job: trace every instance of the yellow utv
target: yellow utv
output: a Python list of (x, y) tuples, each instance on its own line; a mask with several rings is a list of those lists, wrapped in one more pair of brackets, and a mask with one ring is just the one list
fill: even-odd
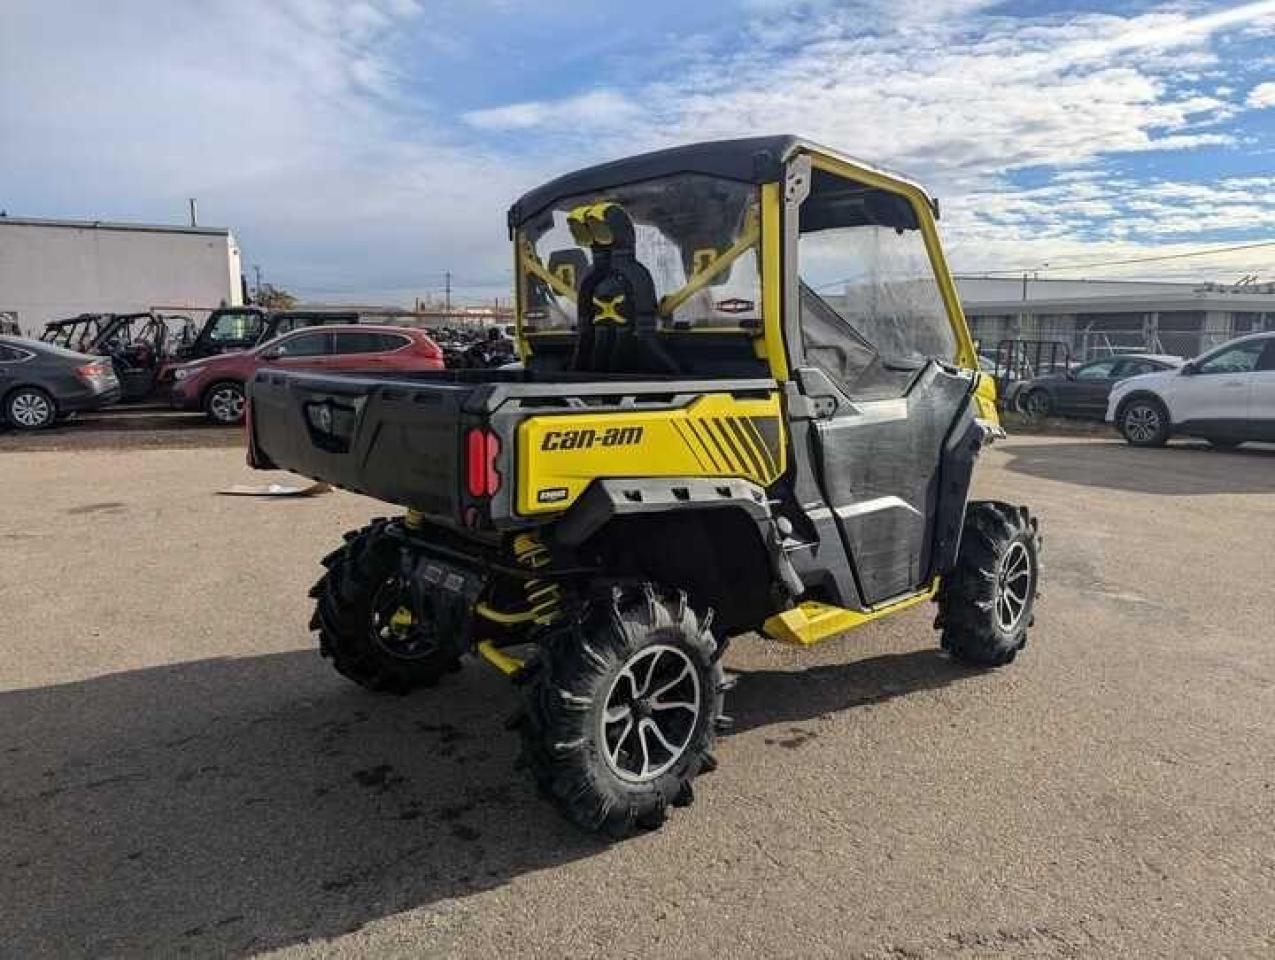
[(404, 514), (349, 533), (312, 592), (320, 649), (341, 674), (372, 690), (405, 693), (437, 683), (472, 653), (510, 676), (522, 693), (517, 727), (526, 763), (547, 795), (577, 824), (615, 837), (661, 825), (669, 808), (690, 803), (694, 778), (713, 764), (714, 735), (725, 721), (722, 656), (731, 637), (752, 631), (786, 644), (808, 645), (925, 601), (937, 602), (941, 646), (957, 660), (987, 668), (1008, 664), (1026, 643), (1038, 581), (1038, 525), (1023, 506), (969, 500), (972, 470), (982, 448), (999, 433), (993, 384), (982, 375), (935, 229), (939, 205), (915, 182), (794, 137), (780, 136), (695, 144), (606, 163), (560, 177), (524, 195), (508, 211), (516, 266), (519, 369), (364, 375), (261, 371), (250, 388), (250, 458), (255, 467), (287, 469), (404, 507)]

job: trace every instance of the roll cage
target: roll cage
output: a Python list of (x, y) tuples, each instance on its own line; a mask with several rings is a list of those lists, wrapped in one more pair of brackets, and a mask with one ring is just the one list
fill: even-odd
[[(947, 359), (966, 369), (977, 369), (977, 356), (937, 234), (938, 204), (918, 183), (791, 135), (696, 144), (633, 157), (568, 174), (527, 193), (509, 208), (508, 222), (515, 249), (517, 331), (521, 352), (533, 369), (577, 335), (573, 328), (545, 329), (537, 323), (544, 313), (532, 299), (555, 298), (566, 307), (574, 305), (588, 260), (581, 250), (556, 250), (547, 256), (535, 246), (536, 231), (543, 231), (549, 213), (574, 203), (565, 219), (578, 221), (587, 236), (589, 223), (602, 223), (602, 212), (636, 194), (636, 186), (681, 177), (697, 177), (746, 186), (752, 191), (751, 204), (732, 232), (722, 232), (698, 248), (683, 242), (680, 249), (688, 268), (677, 286), (657, 291), (655, 314), (659, 338), (673, 355), (693, 347), (702, 353), (706, 338), (748, 340), (761, 372), (782, 383), (808, 359), (802, 333), (802, 302), (815, 292), (802, 284), (801, 238), (815, 233), (860, 224), (918, 233), (928, 262), (928, 275), (946, 318), (954, 348)], [(676, 311), (694, 297), (715, 286), (750, 257), (760, 282), (759, 314), (730, 325), (704, 325), (675, 319)], [(739, 375), (738, 364), (715, 371), (722, 375)], [(588, 244), (573, 224), (572, 231), (580, 248)]]

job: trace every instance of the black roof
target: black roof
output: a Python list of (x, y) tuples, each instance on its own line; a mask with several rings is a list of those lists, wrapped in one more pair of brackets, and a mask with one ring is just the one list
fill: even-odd
[(776, 182), (781, 175), (782, 162), (792, 150), (805, 142), (792, 134), (696, 143), (638, 155), (589, 167), (561, 176), (526, 193), (509, 208), (510, 228), (522, 223), (564, 197), (595, 192), (620, 185), (684, 173), (699, 173), (750, 183)]

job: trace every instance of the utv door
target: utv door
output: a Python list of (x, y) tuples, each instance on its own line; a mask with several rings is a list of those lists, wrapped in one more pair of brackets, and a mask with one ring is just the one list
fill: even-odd
[(955, 366), (957, 342), (913, 208), (907, 199), (815, 169), (801, 210), (798, 255), (802, 365), (797, 376), (816, 413), (809, 456), (854, 572), (857, 590), (865, 604), (874, 605), (927, 586), (934, 576), (936, 532), (941, 514), (964, 506), (973, 458), (954, 455), (954, 440), (975, 429), (970, 404), (974, 375)]

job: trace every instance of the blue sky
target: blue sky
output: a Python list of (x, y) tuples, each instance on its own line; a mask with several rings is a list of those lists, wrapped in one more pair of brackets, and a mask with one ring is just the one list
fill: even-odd
[[(260, 263), (265, 277), (312, 299), (402, 302), (438, 292), (449, 269), (461, 298), (507, 297), (510, 279), (503, 211), (520, 191), (571, 167), (672, 143), (771, 132), (794, 132), (904, 171), (928, 184), (943, 200), (945, 237), (958, 272), (1049, 266), (1059, 276), (1081, 275), (1065, 265), (1275, 239), (1275, 2), (989, 3), (972, 0), (914, 0), (589, 3), (572, 0), (404, 0), (251, 2), (9, 0), (0, 6), (0, 206), (13, 215), (181, 222), (187, 196), (199, 197), (203, 221), (234, 228), (249, 266)], [(1153, 276), (1230, 281), (1253, 271), (1275, 280), (1275, 246), (1208, 257), (1083, 270), (1084, 275)]]

